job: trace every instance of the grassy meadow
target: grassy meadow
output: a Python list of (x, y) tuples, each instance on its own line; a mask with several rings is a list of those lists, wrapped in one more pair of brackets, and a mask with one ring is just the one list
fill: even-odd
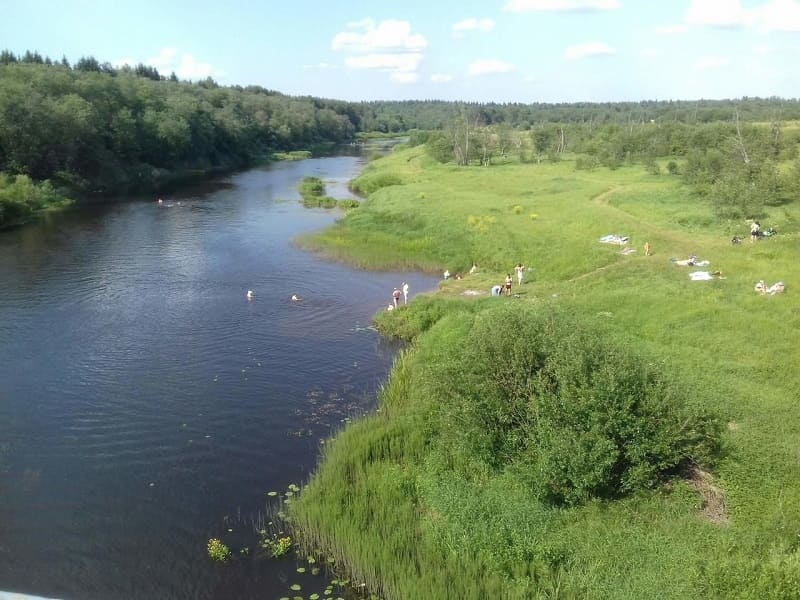
[[(409, 148), (372, 163), (353, 185), (369, 197), (331, 228), (298, 240), (302, 246), (363, 268), (395, 268), (464, 274), (440, 283), (437, 293), (415, 297), (409, 306), (376, 317), (380, 329), (411, 340), (379, 395), (379, 411), (344, 428), (325, 448), (320, 466), (293, 507), (293, 516), (310, 547), (323, 551), (372, 591), (385, 598), (800, 598), (800, 346), (795, 339), (800, 321), (797, 287), (800, 280), (800, 207), (797, 202), (771, 208), (761, 227), (775, 227), (780, 235), (750, 243), (747, 222), (723, 222), (675, 176), (650, 174), (638, 166), (576, 170), (574, 161), (464, 168), (434, 163), (421, 148)], [(478, 356), (469, 346), (482, 346), (481, 326), (512, 317), (512, 311), (534, 323), (540, 314), (565, 314), (610, 347), (609, 353), (631, 351), (678, 386), (688, 407), (713, 413), (720, 423), (722, 450), (706, 470), (681, 471), (636, 492), (566, 504), (547, 503), (533, 493), (524, 473), (512, 463), (490, 468), (470, 454), (472, 440), (457, 437), (469, 415), (448, 409), (457, 399), (449, 390), (464, 387), (483, 366), (464, 358)], [(489, 290), (520, 262), (529, 268), (511, 298), (489, 298)], [(759, 279), (787, 284), (785, 294), (761, 296), (752, 289)], [(631, 255), (597, 240), (605, 234), (629, 235)], [(677, 267), (669, 258), (684, 259), (692, 254), (711, 263), (705, 267)], [(723, 279), (690, 281), (692, 270), (721, 271)], [(730, 244), (734, 233), (744, 238), (740, 246)], [(652, 245), (652, 256), (644, 256), (644, 242)]]

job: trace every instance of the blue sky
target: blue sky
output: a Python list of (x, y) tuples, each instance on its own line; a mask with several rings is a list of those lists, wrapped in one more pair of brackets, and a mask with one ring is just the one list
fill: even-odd
[(57, 59), (64, 55), (72, 62), (85, 55), (115, 64), (144, 62), (157, 67), (162, 74), (195, 80), (211, 76), (223, 85), (259, 85), (293, 95), (310, 95), (348, 100), (429, 99), (507, 102), (555, 102), (729, 98), (745, 96), (800, 97), (800, 0), (439, 0), (374, 0), (370, 2), (342, 0), (289, 0), (282, 2), (249, 0), (139, 0), (0, 0), (0, 47), (19, 53), (29, 49)]

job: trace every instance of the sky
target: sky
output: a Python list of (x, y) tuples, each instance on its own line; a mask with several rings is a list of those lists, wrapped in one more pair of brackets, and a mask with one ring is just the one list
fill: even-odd
[(117, 65), (144, 63), (154, 66), (165, 76), (174, 71), (180, 79), (199, 80), (210, 76), (222, 85), (258, 85), (290, 95), (308, 95), (346, 100), (454, 100), (505, 103), (720, 99), (748, 96), (798, 98), (800, 89), (800, 0), (374, 0), (370, 2), (349, 0), (136, 0), (0, 0), (0, 47), (19, 54), (31, 49), (57, 60), (64, 56), (72, 63), (84, 55)]

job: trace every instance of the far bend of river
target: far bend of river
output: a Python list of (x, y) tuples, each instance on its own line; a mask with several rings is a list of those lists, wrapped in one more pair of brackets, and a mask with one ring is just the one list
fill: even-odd
[[(0, 233), (0, 590), (69, 600), (198, 599), (269, 599), (295, 595), (287, 588), (298, 579), (294, 558), (276, 561), (256, 552), (252, 520), (264, 514), (270, 491), (305, 482), (317, 463), (321, 441), (342, 426), (343, 419), (372, 410), (377, 387), (384, 381), (397, 347), (369, 328), (372, 315), (390, 302), (392, 289), (406, 279), (413, 295), (436, 287), (436, 279), (419, 274), (365, 272), (322, 260), (290, 245), (294, 235), (330, 225), (340, 213), (301, 207), (295, 187), (305, 175), (321, 176), (333, 197), (347, 197), (346, 183), (365, 165), (361, 157), (346, 156), (283, 163), (252, 170), (166, 197), (163, 206), (152, 200), (78, 209), (40, 223)], [(221, 537), (237, 554), (226, 566), (211, 563), (205, 549), (210, 537)]]

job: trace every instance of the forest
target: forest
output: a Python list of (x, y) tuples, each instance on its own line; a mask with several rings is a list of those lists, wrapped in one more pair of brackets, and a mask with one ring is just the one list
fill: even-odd
[[(644, 161), (652, 167), (655, 157), (689, 158), (684, 175), (702, 188), (723, 181), (719, 188), (735, 193), (746, 187), (765, 202), (780, 202), (780, 195), (794, 192), (780, 182), (773, 160), (794, 158), (796, 133), (784, 124), (800, 117), (800, 101), (751, 97), (734, 100), (664, 101), (608, 103), (534, 104), (465, 103), (437, 101), (350, 102), (310, 97), (294, 97), (257, 86), (221, 86), (210, 78), (198, 82), (183, 81), (145, 65), (115, 67), (88, 56), (70, 65), (66, 58), (56, 61), (31, 51), (19, 56), (7, 50), (0, 52), (0, 226), (21, 223), (55, 199), (153, 191), (180, 180), (240, 168), (267, 160), (276, 152), (353, 142), (359, 133), (411, 134), (415, 143), (428, 141), (438, 160), (488, 165), (496, 157), (514, 152), (524, 160), (556, 160), (566, 152), (583, 155), (578, 167), (617, 166), (623, 162)], [(734, 212), (751, 212), (752, 199), (745, 199)], [(24, 191), (48, 181), (50, 186), (33, 194)], [(728, 160), (729, 156), (743, 156), (746, 160)]]

